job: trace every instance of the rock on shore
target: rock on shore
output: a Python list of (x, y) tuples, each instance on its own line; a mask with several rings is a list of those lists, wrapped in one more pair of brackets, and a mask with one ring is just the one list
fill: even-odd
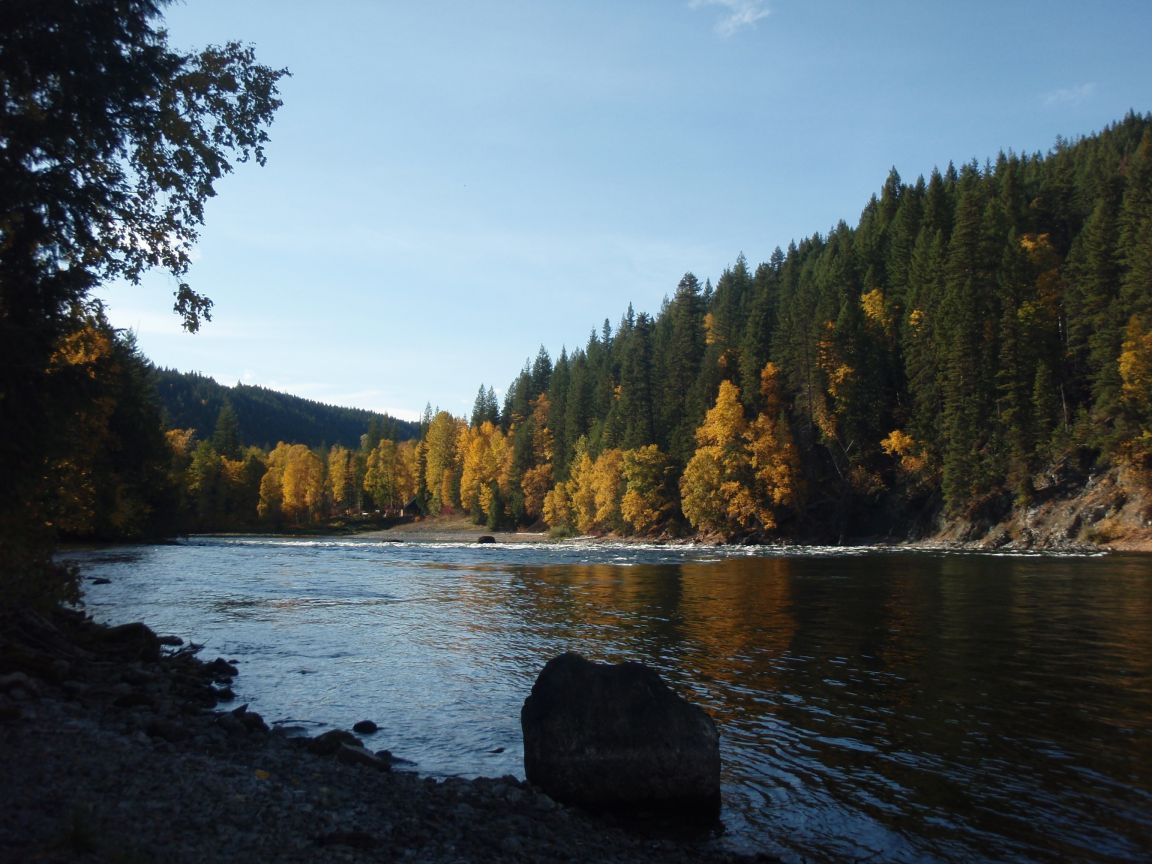
[(579, 805), (674, 812), (703, 821), (716, 818), (720, 808), (720, 766), (719, 737), (715, 723), (703, 709), (684, 700), (666, 684), (655, 670), (636, 662), (611, 665), (592, 662), (577, 654), (566, 653), (550, 660), (541, 671), (521, 712), (527, 778), (560, 801)]
[(0, 862), (147, 862), (212, 864), (216, 862), (502, 861), (709, 862), (749, 860), (723, 849), (714, 836), (685, 840), (638, 832), (561, 805), (516, 778), (440, 781), (390, 770), (388, 753), (371, 753), (349, 732), (326, 739), (292, 739), (270, 729), (260, 716), (244, 707), (214, 710), (236, 668), (226, 660), (202, 663), (187, 646), (155, 650), (179, 640), (156, 640), (137, 625), (112, 636), (75, 612), (0, 618)]

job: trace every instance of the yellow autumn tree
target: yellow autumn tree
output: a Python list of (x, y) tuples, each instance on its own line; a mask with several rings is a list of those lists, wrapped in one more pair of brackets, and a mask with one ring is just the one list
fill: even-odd
[(322, 515), (325, 488), (323, 463), (319, 456), (302, 443), (290, 446), (281, 481), (283, 498), (282, 505), (284, 515), (291, 521), (302, 524), (314, 521)]
[(589, 456), (587, 439), (583, 435), (576, 443), (569, 468), (569, 479), (559, 483), (544, 496), (543, 517), (554, 533), (567, 534), (576, 532), (589, 533), (594, 530), (596, 514), (595, 488), (593, 479), (595, 466), (594, 460)]
[(545, 494), (542, 509), (543, 518), (550, 528), (552, 533), (560, 535), (569, 534), (575, 532), (575, 520), (568, 491), (568, 482), (560, 482)]
[(681, 482), (681, 505), (685, 516), (693, 526), (702, 531), (726, 533), (774, 526), (774, 520), (762, 501), (754, 494), (753, 458), (748, 446), (749, 434), (738, 387), (726, 380), (721, 383), (714, 407), (708, 411), (702, 424), (696, 431), (697, 449), (686, 467)]
[(385, 511), (392, 510), (403, 503), (402, 493), (397, 482), (398, 449), (396, 443), (388, 439), (382, 439), (366, 456), (362, 488), (371, 498), (377, 510)]
[(751, 514), (761, 522), (764, 529), (773, 529), (776, 524), (776, 515), (773, 509), (797, 505), (802, 493), (802, 484), (800, 459), (783, 406), (780, 369), (770, 361), (761, 372), (760, 388), (764, 409), (748, 427), (745, 436), (753, 478), (753, 494), (757, 509)]
[(621, 511), (621, 502), (626, 489), (623, 474), (623, 452), (617, 449), (609, 449), (602, 452), (594, 462), (591, 479), (591, 483), (595, 508), (593, 523), (596, 530), (608, 532), (624, 532), (625, 526)]
[(260, 483), (257, 510), (259, 518), (263, 521), (278, 526), (283, 518), (283, 495), (282, 478), (288, 459), (289, 445), (279, 441), (275, 448), (267, 454), (265, 471)]
[[(57, 529), (66, 533), (83, 534), (90, 531), (95, 521), (98, 498), (98, 480), (94, 471), (99, 452), (106, 439), (106, 427), (116, 404), (109, 394), (100, 393), (98, 387), (69, 418), (69, 423), (62, 432), (68, 446), (61, 448), (62, 454), (52, 459), (47, 470), (53, 500), (52, 522)], [(68, 381), (71, 390), (90, 393), (103, 368), (111, 360), (113, 349), (112, 334), (104, 328), (88, 324), (64, 336), (58, 343), (51, 357), (48, 372), (51, 379)]]
[(335, 445), (330, 449), (327, 459), (327, 469), (329, 489), (333, 510), (339, 513), (348, 513), (356, 507), (358, 486), (355, 453), (340, 445)]
[(594, 478), (595, 463), (587, 451), (587, 442), (582, 439), (578, 442), (573, 461), (570, 466), (570, 475), (568, 483), (572, 512), (576, 530), (583, 534), (591, 533), (595, 527), (596, 508)]
[(882, 450), (888, 455), (899, 460), (901, 470), (912, 476), (917, 476), (923, 471), (927, 464), (927, 460), (923, 454), (921, 447), (912, 436), (901, 430), (894, 430), (880, 442)]
[(479, 426), (465, 430), (461, 440), (461, 450), (463, 455), (460, 485), (460, 506), (466, 511), (491, 519), (501, 515), (493, 513), (498, 504), (496, 490), (505, 495), (510, 451), (506, 437), (498, 427), (486, 420)]
[(177, 496), (178, 508), (182, 513), (187, 507), (188, 492), (186, 483), (187, 471), (191, 463), (192, 453), (195, 446), (196, 429), (192, 428), (166, 430), (165, 436), (169, 452), (168, 482)]
[(660, 526), (671, 512), (672, 504), (668, 491), (669, 460), (656, 444), (651, 444), (640, 448), (624, 451), (621, 468), (625, 485), (625, 491), (620, 504), (621, 516), (634, 532), (644, 534), (649, 533)]
[(521, 488), (524, 498), (524, 512), (530, 516), (539, 516), (543, 514), (545, 497), (553, 485), (553, 467), (551, 463), (546, 463), (533, 466), (525, 471), (521, 481)]
[(1129, 320), (1122, 343), (1118, 363), (1123, 404), (1135, 427), (1131, 438), (1125, 447), (1127, 457), (1134, 461), (1147, 463), (1152, 460), (1152, 328), (1147, 328), (1141, 316), (1133, 315)]
[(708, 533), (723, 531), (728, 528), (727, 503), (721, 490), (724, 482), (723, 470), (715, 448), (708, 447), (697, 449), (685, 469), (680, 481), (681, 509), (691, 525), (698, 530)]
[[(531, 428), (530, 466), (524, 468), (520, 481), (520, 490), (523, 496), (524, 514), (530, 517), (542, 516), (544, 499), (553, 484), (554, 436), (548, 425), (551, 404), (546, 393), (542, 393), (532, 403), (533, 407), (530, 420)], [(512, 470), (513, 458), (508, 461), (509, 475)], [(511, 450), (511, 442), (515, 435), (514, 431), (508, 435)]]
[(1137, 414), (1147, 418), (1152, 407), (1152, 330), (1145, 327), (1141, 316), (1132, 315), (1127, 325), (1118, 360), (1122, 396), (1128, 407)]
[(319, 518), (324, 514), (326, 485), (323, 460), (305, 445), (279, 442), (268, 457), (265, 475), (261, 479), (257, 511), (262, 519), (275, 519), (279, 516), (294, 524), (306, 524)]
[(406, 505), (417, 496), (419, 488), (419, 443), (414, 440), (409, 440), (398, 443), (396, 455), (396, 472), (395, 483), (400, 503)]
[(458, 501), (458, 492), (457, 455), (461, 429), (467, 430), (466, 423), (441, 410), (431, 420), (422, 443), (424, 462), (424, 482), (428, 495), (430, 513), (436, 514), (452, 510)]
[(554, 437), (548, 425), (548, 420), (551, 409), (551, 403), (546, 393), (541, 393), (533, 402), (533, 408), (531, 418), (533, 422), (532, 437), (532, 456), (535, 464), (540, 465), (551, 463), (554, 458)]
[(888, 312), (884, 292), (879, 288), (875, 288), (861, 295), (860, 300), (861, 307), (867, 320), (882, 330), (887, 335), (891, 335), (893, 325), (891, 317)]
[(260, 481), (257, 514), (261, 521), (278, 528), (282, 518), (282, 505), (283, 501), (282, 486), (280, 480), (281, 474), (269, 466)]

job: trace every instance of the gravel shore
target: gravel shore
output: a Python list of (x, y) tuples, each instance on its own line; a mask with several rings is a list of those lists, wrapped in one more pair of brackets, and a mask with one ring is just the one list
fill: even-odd
[(388, 529), (364, 532), (354, 535), (359, 538), (395, 542), (418, 543), (476, 543), (482, 535), (490, 537), (496, 542), (502, 544), (542, 543), (555, 541), (546, 531), (492, 531), (464, 517), (454, 516), (424, 518), (402, 523)]
[(725, 850), (714, 832), (684, 837), (564, 807), (515, 778), (438, 781), (396, 769), (390, 752), (372, 753), (350, 733), (336, 732), (315, 739), (295, 738), (268, 728), (257, 714), (227, 702), (235, 667), (222, 658), (207, 664), (175, 639), (160, 640), (141, 624), (107, 629), (66, 610), (50, 616), (0, 617), (0, 862), (118, 862), (122, 864), (242, 862), (520, 861), (529, 862), (729, 862), (753, 860)]

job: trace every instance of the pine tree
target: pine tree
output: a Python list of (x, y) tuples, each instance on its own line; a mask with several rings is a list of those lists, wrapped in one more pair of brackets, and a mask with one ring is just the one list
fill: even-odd
[(674, 460), (682, 464), (686, 463), (693, 450), (692, 435), (700, 415), (692, 402), (691, 397), (704, 355), (704, 308), (699, 282), (693, 274), (687, 272), (678, 285), (675, 297), (667, 311), (668, 329), (666, 340), (662, 346), (660, 361), (663, 390), (660, 401), (657, 435), (658, 441)]
[(219, 455), (231, 459), (239, 459), (242, 445), (237, 417), (230, 400), (225, 399), (218, 416), (212, 439), (213, 445)]
[(623, 348), (624, 356), (622, 360), (619, 407), (624, 420), (622, 433), (619, 443), (624, 449), (634, 449), (652, 443), (655, 439), (655, 388), (653, 358), (653, 327), (651, 319), (643, 312), (635, 320)]
[(561, 353), (555, 364), (548, 391), (549, 407), (547, 426), (553, 436), (553, 472), (556, 477), (566, 476), (566, 471), (569, 448), (565, 418), (571, 382), (570, 362), (566, 349), (562, 348)]

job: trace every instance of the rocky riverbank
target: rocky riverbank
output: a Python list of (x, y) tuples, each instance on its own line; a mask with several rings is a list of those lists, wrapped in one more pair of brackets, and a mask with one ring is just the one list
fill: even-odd
[(101, 628), (77, 612), (0, 617), (0, 862), (120, 862), (124, 864), (240, 862), (481, 861), (728, 862), (750, 860), (724, 849), (716, 834), (682, 837), (565, 808), (516, 778), (438, 781), (394, 769), (391, 753), (370, 751), (350, 733), (329, 733), (316, 739), (294, 738), (268, 727), (256, 713), (227, 702), (236, 667), (223, 658), (205, 663), (176, 638), (159, 638), (143, 625)]
[(963, 549), (1025, 550), (1082, 552), (1105, 551), (1128, 552), (1152, 552), (1152, 479), (1147, 472), (1130, 467), (1121, 467), (1086, 476), (1066, 472), (1054, 474), (1036, 489), (1028, 505), (983, 514), (976, 518), (945, 523), (928, 542)]

